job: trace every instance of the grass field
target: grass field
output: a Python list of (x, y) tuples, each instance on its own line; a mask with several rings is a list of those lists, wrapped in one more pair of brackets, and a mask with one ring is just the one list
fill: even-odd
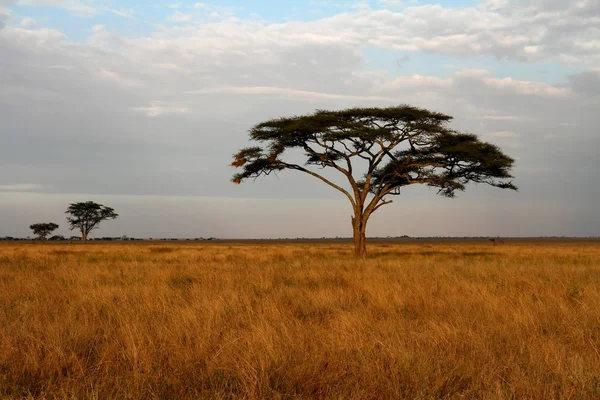
[(256, 398), (411, 399), (451, 398), (506, 399), (600, 399), (600, 242), (510, 242), (494, 247), (489, 241), (371, 243), (369, 259), (354, 259), (349, 243), (227, 243), (44, 244), (0, 243), (0, 397), (101, 399)]

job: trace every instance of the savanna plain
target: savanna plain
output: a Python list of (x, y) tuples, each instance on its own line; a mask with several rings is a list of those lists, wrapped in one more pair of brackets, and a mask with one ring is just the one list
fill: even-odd
[(309, 398), (332, 399), (600, 399), (600, 241), (509, 241), (495, 246), (487, 240), (475, 241), (405, 241), (371, 242), (367, 259), (354, 259), (352, 244), (333, 242), (280, 243), (238, 242), (200, 242), (56, 244), (11, 242), (0, 244), (0, 398), (121, 399), (294, 399)]

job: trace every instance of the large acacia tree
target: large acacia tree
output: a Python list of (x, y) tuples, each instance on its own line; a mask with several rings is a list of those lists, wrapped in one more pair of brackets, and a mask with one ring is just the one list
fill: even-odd
[(67, 215), (67, 220), (70, 225), (70, 230), (76, 229), (80, 231), (82, 236), (82, 242), (86, 243), (88, 235), (93, 229), (97, 229), (102, 221), (110, 219), (116, 219), (119, 215), (113, 211), (115, 209), (90, 201), (71, 204), (65, 212)]
[[(234, 183), (284, 170), (295, 170), (311, 175), (344, 194), (351, 203), (353, 211), (352, 222), (355, 251), (356, 256), (366, 256), (366, 226), (371, 215), (381, 207), (392, 202), (388, 197), (400, 194), (403, 187), (414, 184), (424, 184), (438, 189), (438, 194), (453, 198), (456, 191), (462, 191), (469, 182), (481, 183), (504, 189), (517, 189), (512, 183), (510, 173), (514, 160), (505, 154), (495, 145), (480, 141), (476, 135), (458, 132), (447, 127), (452, 116), (406, 105), (386, 108), (355, 108), (339, 111), (317, 111), (310, 115), (276, 119), (259, 123), (250, 130), (250, 140), (261, 142), (260, 146), (244, 148), (234, 155), (232, 166), (243, 169), (232, 178)], [(345, 183), (335, 182), (321, 172), (325, 167), (338, 171)], [(304, 153), (304, 163), (291, 162), (292, 157), (285, 157), (288, 150), (299, 150)]]

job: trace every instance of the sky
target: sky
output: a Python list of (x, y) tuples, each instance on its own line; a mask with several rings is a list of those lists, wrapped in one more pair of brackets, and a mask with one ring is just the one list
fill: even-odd
[(208, 2), (151, 0), (0, 0), (0, 236), (30, 236), (29, 224), (45, 221), (60, 224), (59, 234), (70, 235), (64, 213), (69, 203), (91, 200), (113, 207), (120, 217), (103, 223), (92, 236), (262, 238), (351, 236), (350, 205), (345, 196), (300, 171), (288, 171), (239, 185), (230, 183), (232, 154), (249, 145), (248, 130), (255, 124), (270, 118), (310, 113), (322, 109), (409, 104), (453, 115), (452, 128), (479, 135), (482, 139), (496, 144), (517, 161), (513, 172), (519, 193), (473, 184), (454, 199), (439, 198), (434, 189), (413, 185), (372, 216), (367, 236), (600, 236), (600, 113), (600, 0), (457, 0), (453, 1), (381, 0), (273, 0)]

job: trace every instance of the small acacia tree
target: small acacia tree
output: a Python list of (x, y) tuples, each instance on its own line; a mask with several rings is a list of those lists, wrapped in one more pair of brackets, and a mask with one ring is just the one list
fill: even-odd
[(32, 229), (33, 233), (41, 240), (45, 241), (50, 234), (54, 231), (59, 228), (59, 225), (58, 225), (54, 223), (38, 223), (30, 225), (30, 229)]
[(91, 201), (86, 202), (74, 203), (70, 205), (65, 213), (68, 214), (67, 220), (70, 225), (70, 230), (78, 229), (81, 233), (82, 237), (82, 242), (86, 243), (88, 235), (93, 229), (97, 229), (100, 222), (110, 219), (115, 219), (119, 216), (114, 211), (114, 209)]
[[(320, 180), (344, 194), (351, 203), (353, 210), (352, 223), (355, 252), (356, 256), (366, 256), (366, 226), (371, 215), (381, 207), (392, 202), (386, 196), (399, 195), (403, 187), (414, 184), (425, 184), (438, 189), (438, 193), (447, 197), (454, 197), (456, 191), (462, 191), (469, 182), (482, 183), (504, 189), (518, 189), (512, 183), (510, 173), (514, 160), (503, 153), (497, 146), (480, 141), (476, 135), (457, 132), (446, 126), (452, 117), (439, 113), (406, 105), (396, 107), (380, 108), (355, 108), (339, 111), (318, 111), (310, 115), (276, 119), (260, 123), (250, 130), (250, 140), (261, 142), (262, 146), (245, 148), (235, 154), (232, 166), (243, 168), (242, 172), (234, 175), (232, 181), (238, 184), (248, 178), (253, 178), (288, 169), (303, 172)], [(303, 165), (283, 160), (286, 150), (301, 150), (306, 158)], [(326, 167), (338, 171), (348, 184), (336, 183), (318, 171)]]

